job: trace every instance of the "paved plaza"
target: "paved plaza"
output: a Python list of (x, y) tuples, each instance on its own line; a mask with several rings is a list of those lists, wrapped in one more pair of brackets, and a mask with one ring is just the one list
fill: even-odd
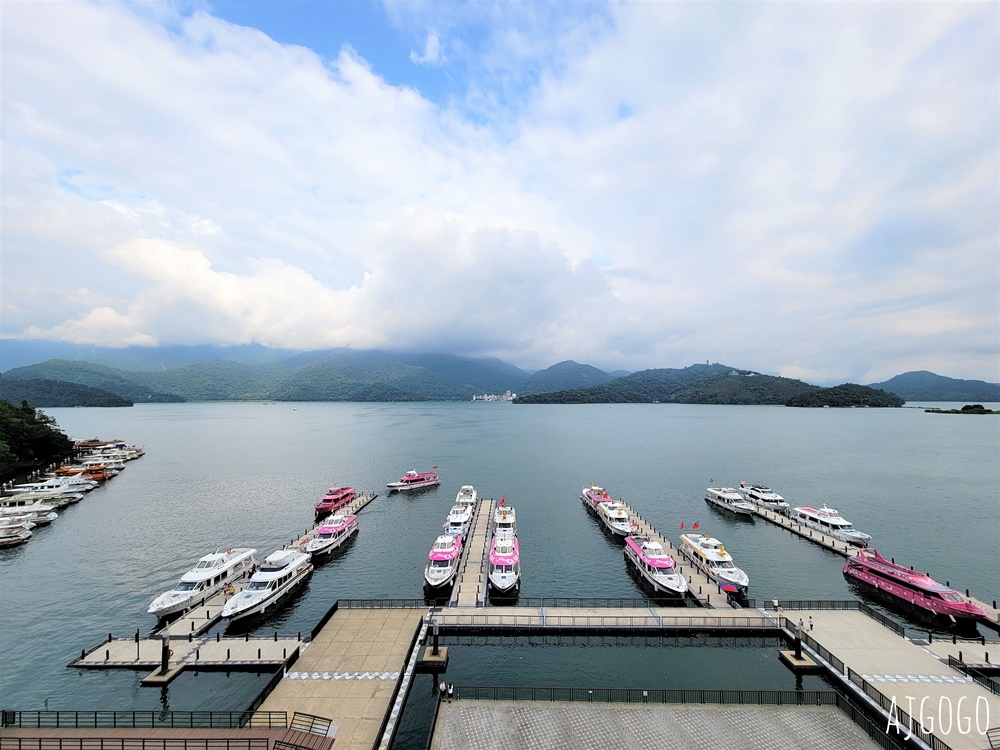
[(494, 701), (457, 700), (442, 705), (431, 748), (435, 750), (497, 750), (508, 748), (524, 750), (604, 750), (611, 748), (674, 750), (715, 750), (738, 747), (742, 750), (784, 750), (807, 747), (813, 750), (870, 750), (878, 746), (840, 710), (833, 706), (647, 705), (574, 703), (541, 703)]

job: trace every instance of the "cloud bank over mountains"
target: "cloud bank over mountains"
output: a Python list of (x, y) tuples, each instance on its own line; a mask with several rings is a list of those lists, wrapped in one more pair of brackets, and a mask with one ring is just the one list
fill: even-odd
[[(568, 358), (611, 369), (677, 366), (710, 359), (806, 379), (869, 382), (906, 370), (928, 369), (958, 377), (1000, 380), (1000, 11), (995, 4), (742, 4), (631, 3), (500, 8), (386, 4), (387, 40), (410, 34), (397, 53), (415, 69), (412, 83), (392, 84), (347, 44), (332, 53), (276, 42), (261, 30), (231, 23), (205, 10), (69, 2), (3, 4), (2, 335), (109, 345), (256, 343), (283, 348), (376, 347), (499, 357), (530, 369)], [(452, 75), (449, 93), (421, 87), (421, 74)]]

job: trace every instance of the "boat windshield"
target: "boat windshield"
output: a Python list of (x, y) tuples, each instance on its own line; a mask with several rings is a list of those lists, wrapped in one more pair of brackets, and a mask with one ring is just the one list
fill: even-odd
[(431, 563), (431, 567), (436, 568), (447, 568), (451, 566), (451, 561), (445, 560), (432, 560)]
[(246, 588), (246, 590), (251, 591), (261, 591), (266, 590), (269, 586), (269, 582), (265, 581), (251, 581)]
[(718, 561), (714, 563), (714, 567), (722, 569), (730, 569), (734, 568), (734, 564), (729, 561)]
[(956, 592), (943, 592), (942, 596), (945, 600), (953, 602), (962, 602), (963, 598)]
[(201, 587), (201, 582), (185, 582), (183, 581), (178, 583), (174, 590), (183, 592), (186, 591), (192, 591), (196, 590)]

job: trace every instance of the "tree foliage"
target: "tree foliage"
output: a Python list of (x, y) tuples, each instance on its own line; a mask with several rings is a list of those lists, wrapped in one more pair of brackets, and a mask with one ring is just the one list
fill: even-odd
[(100, 389), (59, 380), (18, 380), (0, 377), (0, 398), (13, 403), (26, 401), (36, 407), (108, 407), (133, 406), (132, 402), (113, 393)]
[(800, 407), (901, 407), (906, 402), (896, 394), (856, 384), (843, 384), (829, 388), (822, 388), (812, 392), (800, 394), (789, 399), (786, 405)]
[(25, 401), (18, 406), (6, 400), (0, 400), (0, 474), (7, 477), (23, 469), (28, 469), (54, 462), (71, 455), (73, 450), (73, 442), (58, 428), (54, 419), (38, 411)]

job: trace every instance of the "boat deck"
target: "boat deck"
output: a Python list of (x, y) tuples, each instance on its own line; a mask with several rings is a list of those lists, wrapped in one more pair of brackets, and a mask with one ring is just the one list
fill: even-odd
[(475, 515), (470, 525), (470, 530), (464, 542), (463, 556), (450, 601), (450, 606), (467, 607), (479, 607), (485, 604), (487, 593), (488, 551), (495, 501), (491, 498), (477, 501)]

